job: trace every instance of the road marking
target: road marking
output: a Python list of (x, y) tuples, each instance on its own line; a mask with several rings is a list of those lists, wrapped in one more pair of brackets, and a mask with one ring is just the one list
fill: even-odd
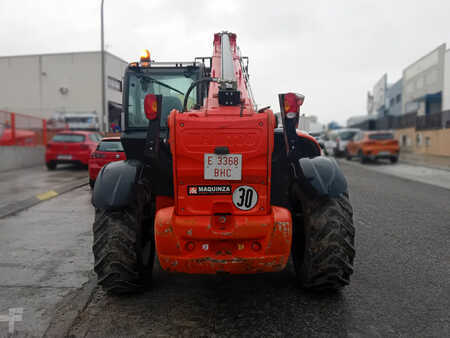
[(42, 201), (45, 200), (52, 198), (58, 195), (57, 191), (51, 190), (44, 193), (36, 195), (37, 198)]
[(0, 315), (0, 322), (8, 322), (9, 324), (8, 330), (9, 334), (14, 334), (15, 328), (15, 322), (24, 320), (23, 319), (23, 308), (10, 308), (9, 311), (9, 315)]

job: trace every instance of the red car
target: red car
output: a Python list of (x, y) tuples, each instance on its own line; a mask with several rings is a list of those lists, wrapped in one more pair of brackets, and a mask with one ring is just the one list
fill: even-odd
[(93, 187), (98, 174), (102, 167), (110, 162), (124, 160), (126, 159), (125, 153), (120, 140), (120, 137), (106, 137), (101, 140), (96, 149), (91, 155), (89, 161), (89, 183), (91, 187)]
[(72, 163), (87, 166), (90, 155), (95, 149), (101, 138), (100, 134), (96, 132), (82, 131), (64, 131), (56, 134), (47, 145), (45, 157), (46, 165), (49, 170), (53, 170), (61, 163)]

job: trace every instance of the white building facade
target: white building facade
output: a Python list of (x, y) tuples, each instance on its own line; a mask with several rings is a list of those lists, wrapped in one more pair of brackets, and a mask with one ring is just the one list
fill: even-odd
[(434, 50), (421, 58), (403, 70), (403, 113), (415, 113), (419, 116), (441, 112), (443, 108), (442, 101), (445, 94), (444, 83), (444, 77), (446, 65), (446, 44), (442, 44)]
[(444, 89), (442, 103), (442, 110), (445, 111), (450, 111), (450, 50), (449, 48), (446, 52), (445, 56), (444, 75)]
[(59, 113), (96, 113), (100, 122), (100, 130), (105, 131), (109, 130), (112, 123), (120, 125), (120, 117), (122, 98), (122, 80), (124, 72), (127, 66), (127, 62), (105, 51), (105, 90), (106, 112), (102, 113), (101, 52), (77, 52), (71, 53), (0, 57), (0, 110), (31, 115), (46, 119), (52, 118)]

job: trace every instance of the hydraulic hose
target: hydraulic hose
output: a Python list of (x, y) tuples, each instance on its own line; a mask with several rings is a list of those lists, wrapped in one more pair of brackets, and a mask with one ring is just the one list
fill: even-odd
[(185, 95), (183, 106), (183, 112), (186, 112), (187, 110), (187, 105), (189, 96), (192, 90), (196, 87), (201, 83), (206, 82), (217, 81), (217, 80), (211, 77), (207, 77), (203, 78), (193, 82), (190, 86)]

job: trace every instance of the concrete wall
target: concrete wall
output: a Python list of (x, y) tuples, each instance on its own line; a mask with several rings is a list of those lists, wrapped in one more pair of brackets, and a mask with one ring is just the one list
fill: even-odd
[(108, 76), (123, 82), (123, 78), (125, 70), (128, 64), (119, 58), (108, 53), (107, 52), (105, 60), (106, 65), (105, 66), (106, 72), (105, 70), (106, 76), (106, 97), (107, 101), (111, 101), (117, 103), (122, 103), (122, 92), (113, 89), (108, 86)]
[(384, 74), (380, 80), (374, 85), (372, 95), (373, 93), (373, 113), (374, 115), (383, 116), (384, 114), (386, 100), (387, 82), (387, 74)]
[(388, 115), (397, 116), (402, 114), (402, 78), (395, 83), (387, 88), (386, 98), (387, 114)]
[(406, 128), (404, 129), (400, 129), (394, 130), (395, 136), (401, 147), (401, 151), (405, 151), (417, 153), (424, 153), (432, 155), (445, 156), (450, 156), (450, 128), (445, 129), (433, 130), (418, 131), (414, 128)]
[(437, 48), (403, 70), (403, 90), (402, 97), (403, 113), (407, 113), (415, 111), (420, 115), (425, 115), (425, 101), (416, 101), (428, 94), (435, 94), (443, 91), (444, 79), (444, 68), (446, 49), (446, 44), (442, 44)]
[(444, 85), (443, 94), (442, 111), (446, 111), (450, 110), (450, 49), (446, 51), (445, 61), (444, 72)]
[[(100, 116), (102, 111), (101, 92), (101, 52), (81, 52), (77, 53), (51, 54), (22, 56), (0, 57), (0, 109), (13, 112), (25, 114), (47, 119), (57, 112), (77, 112), (84, 113), (97, 112)], [(121, 104), (122, 100), (122, 92), (108, 87), (108, 76), (121, 81), (127, 62), (111, 54), (106, 53), (105, 61), (106, 65), (105, 77), (106, 85), (106, 100)]]
[(0, 146), (0, 172), (5, 171), (29, 167), (45, 164), (45, 147), (41, 146), (32, 147), (10, 146)]

